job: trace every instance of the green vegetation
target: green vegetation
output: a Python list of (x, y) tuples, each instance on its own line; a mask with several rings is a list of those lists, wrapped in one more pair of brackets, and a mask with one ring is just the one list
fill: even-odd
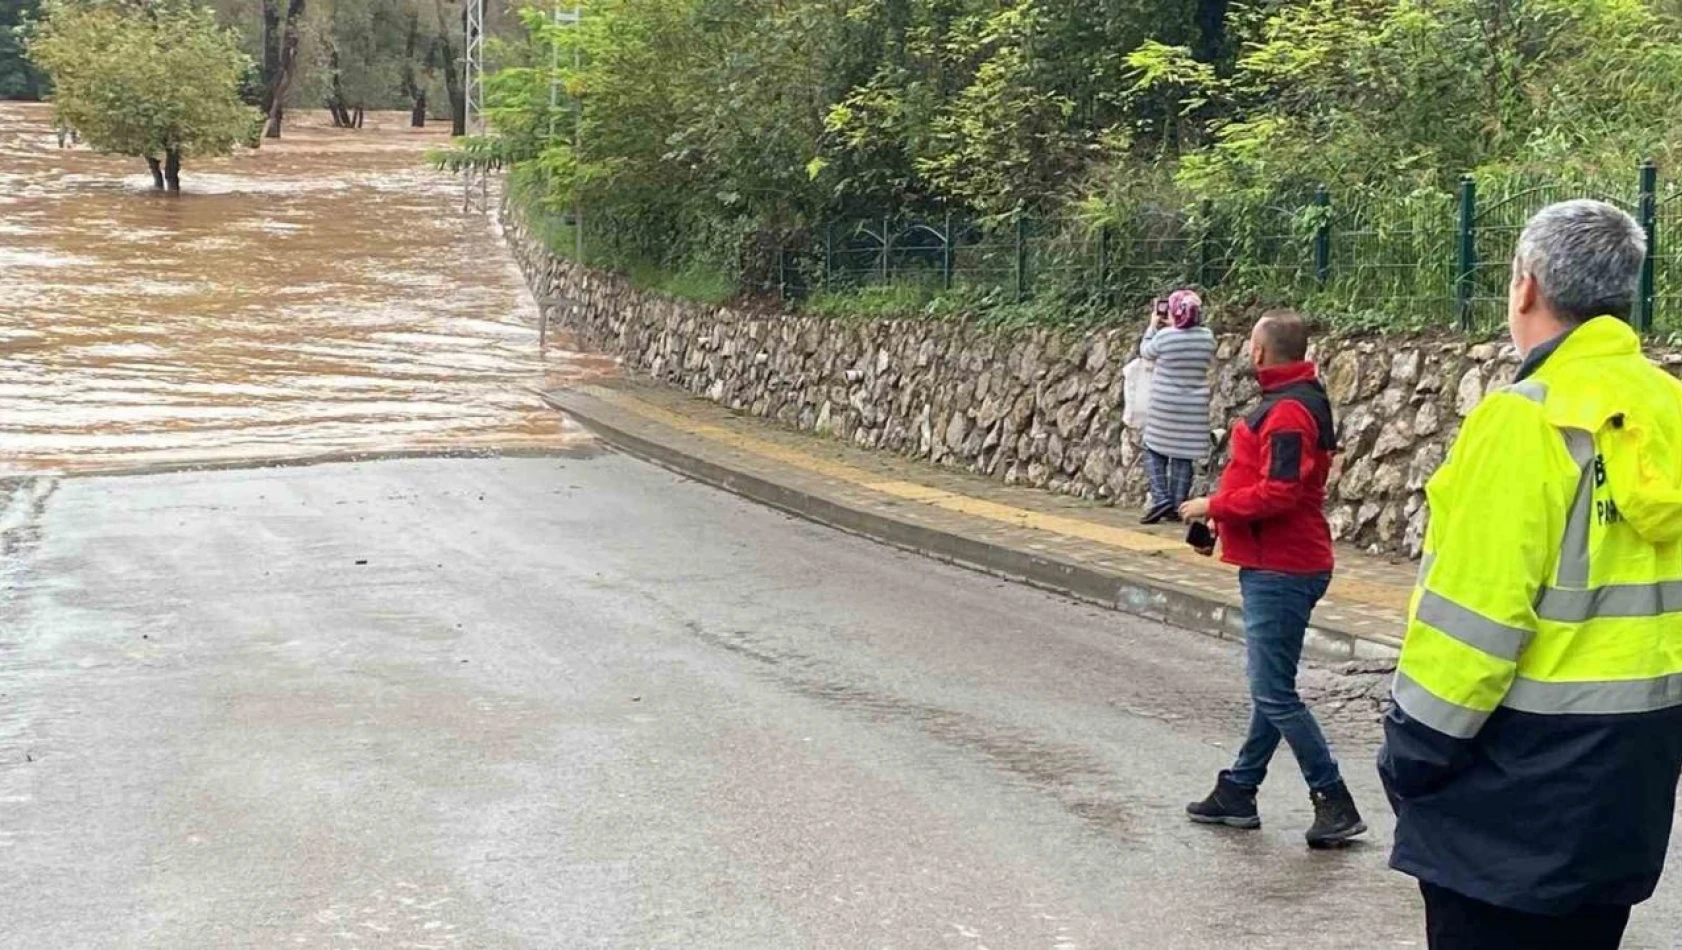
[[(614, 262), (599, 254), (586, 254), (586, 261), (592, 265), (620, 269), (633, 287), (705, 303), (723, 303), (735, 296), (735, 287), (720, 270), (690, 266), (674, 269), (656, 266), (646, 261)], [(515, 174), (509, 182), (509, 198), (523, 207), (526, 221), (533, 234), (553, 253), (566, 257), (574, 256), (576, 245), (576, 229), (569, 212), (556, 210), (545, 203), (527, 174)]]
[[(411, 113), (411, 124), (421, 128), (430, 117), (450, 116), (458, 135), (464, 130), (461, 66), (463, 27), (461, 0), (210, 0), (222, 21), (241, 33), (247, 50), (260, 65), (252, 88), (253, 99), (269, 118), (268, 137), (279, 137), (286, 111), (319, 103), (340, 128), (359, 128), (367, 110), (402, 110)], [(487, 2), (488, 28), (494, 36), (507, 19), (498, 15), (502, 4)]]
[[(860, 291), (856, 307), (941, 312), (953, 298), (1035, 319), (1090, 320), (1180, 282), (1200, 283), (1231, 302), (1283, 300), (1356, 322), (1443, 323), (1456, 317), (1456, 203), (1462, 174), (1475, 177), (1486, 209), (1519, 194), (1478, 249), (1479, 263), (1506, 259), (1507, 217), (1531, 209), (1524, 191), (1539, 181), (1634, 204), (1638, 162), (1649, 156), (1670, 169), (1682, 142), (1682, 4), (1667, 0), (892, 0), (590, 0), (582, 29), (552, 27), (535, 11), (492, 83), (494, 140), (470, 143), (442, 161), (517, 166), (546, 208), (584, 207), (592, 259), (615, 267), (718, 272), (745, 294), (783, 287), (815, 295), (809, 305), (838, 312), (856, 283), (906, 283), (910, 288)], [(888, 218), (896, 247), (921, 244), (910, 225), (950, 217), (960, 222), (953, 283), (981, 288), (949, 293), (928, 277), (946, 263), (925, 246), (888, 256), (855, 226)], [(1016, 217), (1029, 221), (1025, 249), (1012, 248)], [(569, 93), (552, 109), (547, 91), (553, 78)], [(1483, 298), (1494, 275), (1478, 271), (1476, 297)], [(825, 239), (838, 224), (843, 247)], [(1018, 294), (1017, 260), (1028, 260)]]
[[(424, 126), (430, 118), (450, 118), (458, 135), (465, 129), (461, 58), (465, 47), (461, 0), (197, 0), (223, 26), (238, 33), (240, 49), (255, 63), (241, 78), (242, 96), (268, 118), (268, 135), (278, 138), (287, 109), (322, 107), (339, 127), (358, 128), (366, 111), (397, 109), (410, 113), (412, 126)], [(49, 92), (43, 76), (25, 57), (21, 37), (38, 15), (42, 0), (0, 0), (0, 99), (40, 100)], [(502, 2), (487, 0), (487, 35), (493, 39), (519, 27)], [(158, 0), (73, 0), (75, 6), (92, 7), (115, 4), (137, 9), (157, 5)]]
[(19, 29), (25, 22), (33, 18), (39, 7), (39, 0), (8, 0), (0, 5), (0, 99), (40, 100), (48, 90), (44, 79), (25, 57)]
[[(1682, 325), (1682, 189), (1670, 173), (1682, 156), (1682, 0), (585, 0), (582, 27), (552, 24), (548, 2), (514, 9), (490, 2), (490, 138), (461, 141), (439, 164), (513, 168), (522, 202), (568, 229), (568, 211), (583, 208), (590, 261), (696, 297), (787, 295), (825, 312), (985, 313), (1001, 321), (1098, 321), (1179, 283), (1197, 284), (1231, 304), (1288, 302), (1349, 323), (1411, 326), (1494, 319), (1513, 232), (1542, 200), (1587, 193), (1639, 207), (1637, 164), (1650, 157), (1661, 170), (1655, 195), (1657, 322)], [(257, 65), (241, 76), (243, 93), (278, 135), (286, 109), (324, 106), (339, 125), (358, 127), (365, 110), (405, 108), (417, 123), (448, 114), (462, 131), (462, 24), (459, 0), (202, 0)], [(43, 92), (0, 32), (0, 96)], [(59, 0), (63, 8), (183, 9), (185, 0)], [(1477, 186), (1471, 257), (1458, 227), (1463, 175)], [(14, 0), (0, 16), (18, 18), (38, 0)]]
[(63, 0), (46, 0), (42, 20), (29, 39), (29, 56), (53, 77), (57, 114), (96, 149), (146, 159), (158, 188), (179, 191), (183, 158), (228, 153), (251, 136), (256, 116), (239, 98), (240, 81), (251, 65), (232, 33), (219, 27), (210, 11), (183, 0), (161, 0), (142, 6), (113, 3), (78, 4)]

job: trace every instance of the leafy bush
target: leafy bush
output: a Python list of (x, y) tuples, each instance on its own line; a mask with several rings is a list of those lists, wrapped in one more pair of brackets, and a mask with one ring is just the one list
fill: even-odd
[[(1456, 195), (1461, 175), (1472, 174), (1486, 195), (1519, 194), (1539, 172), (1567, 185), (1630, 193), (1638, 161), (1682, 158), (1682, 42), (1675, 0), (1168, 0), (862, 0), (595, 0), (578, 30), (527, 13), (528, 36), (490, 86), (494, 140), (464, 143), (442, 162), (516, 167), (531, 182), (530, 201), (555, 210), (583, 205), (591, 261), (629, 271), (711, 272), (747, 291), (779, 284), (757, 247), (786, 246), (809, 272), (830, 222), (959, 219), (996, 234), (1023, 215), (1036, 224), (1029, 252), (1034, 304), (1017, 300), (1010, 263), (961, 261), (953, 291), (890, 272), (887, 290), (832, 289), (805, 304), (820, 311), (905, 309), (937, 317), (959, 307), (1009, 311), (1011, 319), (1101, 319), (1178, 284), (1197, 284), (1232, 300), (1292, 303), (1347, 321), (1410, 325), (1450, 319)], [(551, 81), (566, 92), (552, 108)], [(802, 271), (803, 287), (827, 283)]]

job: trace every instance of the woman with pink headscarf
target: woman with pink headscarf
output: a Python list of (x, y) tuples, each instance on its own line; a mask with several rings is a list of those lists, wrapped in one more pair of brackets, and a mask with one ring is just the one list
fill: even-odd
[(1195, 465), (1210, 454), (1210, 377), (1217, 346), (1212, 332), (1201, 323), (1202, 300), (1193, 290), (1181, 289), (1170, 296), (1166, 314), (1155, 314), (1141, 344), (1140, 357), (1154, 362), (1144, 439), (1152, 502), (1142, 521), (1146, 524), (1178, 519), (1178, 508), (1190, 497)]

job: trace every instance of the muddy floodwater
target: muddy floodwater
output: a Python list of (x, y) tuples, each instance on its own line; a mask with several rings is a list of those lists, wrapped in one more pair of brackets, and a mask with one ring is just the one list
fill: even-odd
[(57, 146), (47, 108), (0, 102), (0, 470), (118, 470), (170, 465), (371, 453), (562, 448), (587, 438), (538, 401), (534, 390), (608, 371), (606, 362), (554, 348), (542, 360), (537, 344), (535, 305), (488, 220), (462, 214), (460, 181), (426, 168), (425, 152), (446, 142), (447, 129), (410, 130), (403, 116), (373, 116), (364, 131), (334, 131), (318, 116), (299, 114), (283, 140), (221, 160), (188, 162), (179, 198), (154, 194), (143, 162)]

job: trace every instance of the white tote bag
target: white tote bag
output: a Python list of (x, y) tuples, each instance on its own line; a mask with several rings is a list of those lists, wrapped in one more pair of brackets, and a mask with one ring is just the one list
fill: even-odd
[(1124, 386), (1123, 423), (1127, 428), (1142, 432), (1145, 427), (1148, 414), (1149, 397), (1154, 371), (1154, 363), (1137, 357), (1123, 368)]

